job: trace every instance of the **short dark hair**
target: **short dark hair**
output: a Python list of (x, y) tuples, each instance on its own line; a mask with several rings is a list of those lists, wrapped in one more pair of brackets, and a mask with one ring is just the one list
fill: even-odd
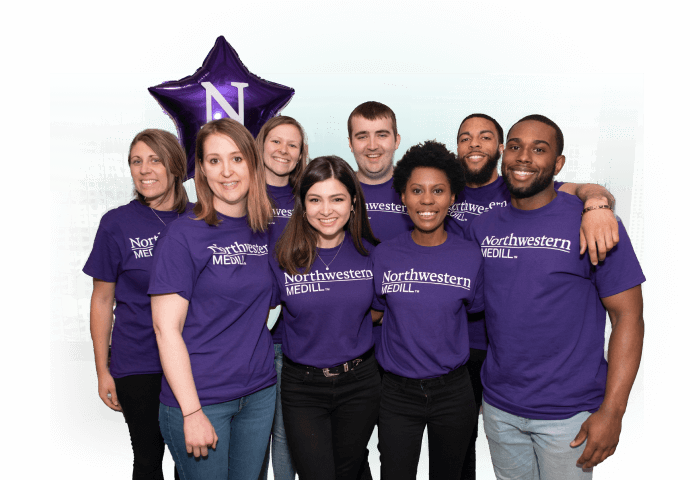
[(381, 118), (388, 118), (391, 120), (394, 136), (397, 137), (397, 123), (395, 114), (391, 108), (379, 102), (373, 101), (368, 101), (357, 106), (351, 113), (348, 119), (347, 125), (348, 127), (348, 134), (351, 139), (352, 135), (352, 128), (351, 121), (353, 117), (362, 117), (368, 120), (375, 120)]
[(315, 259), (318, 238), (318, 234), (305, 217), (305, 198), (310, 188), (317, 183), (332, 178), (337, 180), (344, 185), (351, 197), (355, 199), (350, 217), (344, 228), (351, 235), (354, 246), (359, 253), (365, 256), (370, 254), (362, 243), (363, 239), (373, 245), (380, 243), (374, 236), (368, 219), (365, 201), (361, 186), (354, 171), (346, 161), (339, 157), (331, 155), (316, 158), (308, 164), (294, 188), (295, 202), (292, 215), (282, 235), (277, 242), (275, 252), (281, 268), (292, 275), (303, 269), (307, 274)]
[(480, 113), (474, 113), (469, 115), (463, 119), (459, 126), (458, 133), (459, 137), (459, 132), (464, 122), (472, 118), (482, 118), (489, 121), (493, 123), (496, 128), (498, 137), (498, 143), (503, 145), (504, 141), (504, 134), (503, 129), (499, 123), (495, 119), (488, 115)]
[(430, 140), (420, 143), (409, 148), (400, 161), (396, 164), (393, 174), (393, 188), (400, 194), (404, 194), (407, 183), (414, 169), (420, 167), (425, 167), (434, 168), (443, 171), (448, 178), (452, 194), (458, 195), (466, 187), (466, 177), (464, 167), (455, 154), (448, 150), (445, 145), (434, 140)]
[(557, 124), (548, 118), (542, 115), (537, 114), (533, 114), (522, 118), (511, 127), (508, 132), (508, 137), (510, 137), (510, 132), (514, 126), (521, 122), (528, 121), (535, 121), (546, 124), (551, 127), (555, 130), (555, 139), (557, 143), (556, 150), (556, 155), (558, 156), (562, 155), (564, 146), (564, 139), (563, 134), (561, 130)]

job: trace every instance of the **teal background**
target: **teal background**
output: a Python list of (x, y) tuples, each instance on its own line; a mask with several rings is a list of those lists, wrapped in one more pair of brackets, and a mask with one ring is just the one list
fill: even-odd
[[(670, 2), (644, 9), (639, 3), (588, 2), (568, 7), (559, 2), (524, 3), (335, 1), (310, 3), (277, 1), (241, 4), (148, 6), (141, 2), (110, 3), (105, 8), (92, 1), (45, 5), (37, 3), (28, 10), (6, 8), (3, 33), (3, 102), (6, 160), (13, 175), (5, 183), (12, 227), (3, 229), (4, 302), (3, 371), (4, 386), (2, 395), (4, 468), (9, 477), (108, 478), (114, 475), (109, 466), (77, 459), (56, 448), (49, 430), (49, 316), (53, 306), (46, 303), (47, 269), (55, 259), (55, 248), (47, 242), (53, 213), (45, 184), (32, 192), (34, 179), (49, 172), (48, 112), (49, 72), (88, 72), (195, 71), (217, 35), (224, 34), (252, 72), (408, 71), (415, 72), (639, 72), (645, 73), (645, 203), (645, 261), (646, 285), (645, 396), (643, 408), (628, 414), (617, 454), (596, 469), (596, 478), (686, 478), (695, 459), (697, 418), (694, 409), (698, 389), (694, 365), (698, 316), (691, 304), (692, 275), (698, 266), (691, 244), (696, 234), (694, 209), (691, 205), (694, 119), (698, 105), (694, 62), (696, 42), (695, 8)], [(690, 146), (686, 168), (673, 168)]]

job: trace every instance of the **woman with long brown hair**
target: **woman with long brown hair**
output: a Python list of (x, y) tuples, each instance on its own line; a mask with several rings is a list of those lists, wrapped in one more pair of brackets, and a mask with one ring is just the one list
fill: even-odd
[[(167, 131), (148, 129), (137, 134), (129, 147), (128, 162), (134, 186), (134, 201), (109, 211), (102, 217), (92, 251), (82, 271), (94, 278), (90, 312), (90, 327), (94, 350), (99, 396), (110, 409), (123, 412), (130, 434), (134, 456), (133, 479), (162, 479), (162, 461), (165, 448), (158, 424), (159, 398), (162, 374), (151, 313), (150, 299), (147, 293), (154, 244), (167, 224), (186, 214), (188, 207), (188, 198), (182, 183), (186, 176), (186, 156), (176, 137)], [(107, 363), (111, 333), (111, 362)]]
[(154, 326), (166, 381), (162, 385), (160, 412), (161, 431), (183, 479), (249, 479), (257, 477), (261, 468), (274, 412), (276, 374), (274, 369), (272, 340), (265, 322), (272, 299), (272, 278), (268, 264), (268, 240), (266, 230), (272, 216), (272, 209), (265, 189), (263, 165), (250, 133), (238, 122), (227, 118), (207, 123), (197, 135), (195, 183), (198, 199), (194, 209), (195, 218), (182, 218), (172, 223), (159, 240), (148, 293), (152, 295)]
[(295, 465), (301, 479), (355, 479), (365, 458), (365, 448), (372, 432), (379, 410), (380, 380), (373, 348), (371, 303), (373, 295), (372, 269), (369, 254), (378, 242), (372, 233), (367, 216), (363, 193), (354, 172), (344, 160), (335, 156), (318, 157), (309, 163), (296, 186), (294, 211), (287, 227), (277, 244), (275, 256), (271, 261), (285, 320), (283, 334), (282, 404), (285, 427)]

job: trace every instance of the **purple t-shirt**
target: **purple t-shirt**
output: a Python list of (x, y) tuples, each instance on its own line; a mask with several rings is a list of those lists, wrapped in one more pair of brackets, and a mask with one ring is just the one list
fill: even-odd
[(384, 183), (376, 185), (372, 185), (361, 183), (361, 187), (365, 198), (365, 202), (370, 223), (375, 237), (381, 241), (385, 241), (393, 238), (404, 232), (411, 230), (413, 228), (413, 224), (404, 205), (401, 200), (400, 196), (393, 188), (393, 178)]
[[(294, 362), (319, 368), (331, 367), (359, 357), (373, 346), (371, 308), (373, 297), (372, 265), (370, 257), (361, 255), (354, 246), (351, 236), (346, 232), (345, 238), (339, 246), (329, 249), (319, 248), (318, 253), (325, 264), (317, 257), (308, 274), (300, 273), (292, 275), (282, 270), (274, 257), (269, 260), (276, 279), (277, 294), (282, 302), (285, 321), (282, 346), (284, 354)], [(371, 252), (374, 247), (363, 241), (365, 248)]]
[[(449, 232), (455, 233), (464, 237), (472, 221), (480, 215), (494, 208), (505, 207), (510, 204), (511, 196), (506, 184), (502, 177), (498, 176), (497, 180), (485, 186), (474, 188), (466, 187), (457, 197), (454, 204), (450, 209), (445, 221), (445, 229)], [(470, 348), (487, 350), (488, 340), (483, 312), (469, 316)], [(559, 189), (563, 182), (555, 182), (555, 190)]]
[[(268, 233), (253, 233), (247, 224), (246, 217), (234, 218), (217, 213), (223, 221), (218, 226), (210, 226), (202, 220), (182, 218), (171, 223), (161, 236), (156, 250), (148, 293), (152, 295), (176, 293), (190, 302), (182, 335), (188, 351), (198, 396), (202, 405), (218, 404), (245, 396), (275, 384), (274, 356), (272, 340), (266, 322), (270, 305), (278, 303), (273, 299), (272, 276), (268, 263)], [(164, 376), (160, 398), (163, 404), (174, 407), (179, 405)]]
[(409, 231), (376, 247), (372, 255), (373, 265), (375, 297), (373, 308), (384, 311), (383, 328), (380, 344), (377, 349), (377, 359), (384, 370), (401, 376), (418, 379), (433, 378), (447, 373), (465, 364), (469, 356), (469, 336), (467, 324), (467, 312), (477, 312), (484, 309), (483, 294), (483, 261), (477, 245), (456, 235), (448, 234), (447, 240), (439, 246), (429, 247), (417, 245), (413, 240)]
[[(382, 241), (386, 241), (413, 229), (413, 224), (404, 205), (401, 200), (400, 196), (393, 188), (393, 178), (383, 184), (372, 185), (361, 183), (370, 224), (376, 238)], [(373, 332), (375, 346), (380, 344), (382, 325), (374, 325)]]
[[(282, 187), (267, 185), (267, 191), (273, 202), (274, 217), (270, 225), (270, 254), (274, 256), (276, 242), (282, 234), (288, 222), (291, 217), (294, 206), (294, 196), (292, 187), (289, 184)], [(281, 344), (283, 340), (283, 315), (280, 314), (275, 324), (271, 330), (273, 341), (276, 344)]]
[(479, 243), (484, 257), (484, 277), (486, 308), (486, 321), (490, 343), (481, 375), (485, 402), (514, 415), (535, 419), (565, 419), (583, 411), (596, 411), (604, 398), (608, 362), (604, 359), (604, 337), (606, 312), (600, 299), (617, 294), (642, 283), (645, 279), (624, 227), (619, 223), (620, 242), (597, 267), (591, 265), (588, 254), (579, 255), (579, 233), (582, 203), (577, 197), (560, 192), (552, 202), (536, 210), (525, 211), (512, 207), (492, 210), (472, 222), (468, 235)]
[(130, 375), (158, 373), (162, 372), (152, 320), (150, 299), (147, 292), (153, 258), (153, 249), (157, 240), (167, 224), (178, 218), (179, 214), (174, 211), (152, 211), (150, 207), (143, 205), (136, 199), (127, 204), (109, 211), (102, 217), (90, 255), (83, 269), (84, 273), (96, 279), (115, 284), (116, 307), (114, 311), (115, 319), (112, 337), (110, 372), (113, 377), (118, 378)]

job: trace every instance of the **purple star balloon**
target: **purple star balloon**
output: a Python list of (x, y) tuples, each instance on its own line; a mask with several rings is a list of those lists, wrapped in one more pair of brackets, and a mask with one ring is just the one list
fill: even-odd
[(255, 137), (265, 122), (276, 115), (290, 102), (294, 92), (292, 88), (264, 80), (254, 75), (244, 66), (236, 52), (221, 35), (199, 69), (192, 75), (176, 81), (170, 81), (147, 89), (175, 122), (180, 138), (188, 157), (188, 178), (194, 177), (196, 136), (202, 126), (210, 120), (229, 117), (245, 125)]

